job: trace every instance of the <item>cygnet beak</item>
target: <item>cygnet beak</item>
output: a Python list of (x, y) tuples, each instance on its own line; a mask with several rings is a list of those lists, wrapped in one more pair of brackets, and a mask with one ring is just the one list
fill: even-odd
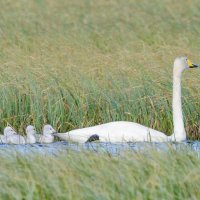
[(56, 132), (57, 131), (53, 129), (51, 133), (51, 135), (55, 134)]

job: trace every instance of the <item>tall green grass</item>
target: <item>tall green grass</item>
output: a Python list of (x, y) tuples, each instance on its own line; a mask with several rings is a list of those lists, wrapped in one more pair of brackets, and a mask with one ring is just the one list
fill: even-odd
[(6, 151), (7, 156), (1, 151), (0, 155), (1, 159), (0, 172), (1, 170), (0, 181), (0, 199), (54, 199), (52, 200), (60, 199), (88, 199), (140, 199), (192, 199), (196, 200), (200, 198), (200, 192), (199, 188), (200, 182), (200, 169), (199, 171), (200, 160), (195, 153), (185, 149), (177, 150), (171, 148), (167, 151), (159, 152), (153, 149), (148, 149), (142, 152), (125, 152), (120, 156), (111, 156), (106, 153), (97, 153), (85, 151), (80, 152), (64, 151), (56, 156), (33, 153), (34, 154), (23, 154)]
[[(170, 134), (173, 130), (171, 105), (172, 91), (172, 64), (175, 57), (186, 53), (193, 61), (199, 62), (200, 42), (199, 38), (200, 30), (199, 24), (200, 10), (199, 1), (195, 0), (191, 2), (187, 1), (177, 2), (170, 0), (159, 1), (113, 0), (109, 1), (105, 0), (99, 1), (86, 0), (64, 1), (43, 0), (27, 1), (20, 0), (15, 2), (8, 0), (0, 2), (1, 11), (0, 16), (0, 104), (0, 132), (9, 123), (22, 133), (26, 125), (33, 124), (40, 130), (44, 123), (50, 123), (60, 131), (65, 131), (80, 127), (84, 127), (114, 120), (126, 120), (135, 121)], [(199, 105), (200, 90), (199, 69), (185, 72), (183, 78), (183, 109), (187, 132), (189, 137), (195, 139), (199, 138)]]

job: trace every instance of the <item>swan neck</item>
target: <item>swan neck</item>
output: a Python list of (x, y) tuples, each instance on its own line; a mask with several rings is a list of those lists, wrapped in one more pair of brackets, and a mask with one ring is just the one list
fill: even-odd
[(173, 136), (172, 134), (172, 139), (176, 141), (181, 141), (186, 139), (186, 134), (184, 126), (183, 117), (182, 109), (181, 92), (181, 72), (176, 74), (174, 69), (173, 78), (173, 101), (172, 99), (173, 114), (174, 132)]

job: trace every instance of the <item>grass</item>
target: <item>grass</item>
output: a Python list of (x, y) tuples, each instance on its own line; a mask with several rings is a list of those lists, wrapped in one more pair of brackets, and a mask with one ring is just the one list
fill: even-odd
[[(186, 55), (199, 64), (200, 42), (199, 38), (200, 32), (199, 20), (200, 16), (200, 5), (198, 0), (177, 2), (170, 0), (156, 1), (118, 0), (102, 1), (82, 0), (69, 1), (37, 0), (28, 1), (22, 0), (16, 1), (4, 0), (0, 2), (1, 11), (0, 22), (0, 133), (8, 123), (22, 133), (28, 124), (34, 124), (40, 131), (44, 123), (51, 123), (58, 131), (63, 132), (80, 127), (85, 127), (115, 120), (124, 120), (137, 122), (169, 134), (173, 132), (171, 101), (172, 97), (172, 64), (175, 57), (181, 55)], [(160, 153), (150, 150), (150, 154), (128, 152), (120, 157), (114, 157), (104, 154), (64, 152), (57, 156), (31, 155), (31, 159), (14, 152), (10, 157), (1, 156), (0, 173), (0, 199), (67, 199), (112, 199), (200, 199), (199, 188), (199, 167), (200, 161), (196, 154), (189, 151), (171, 151)], [(200, 84), (199, 69), (185, 72), (183, 76), (183, 104), (184, 118), (188, 139), (199, 139)]]
[(61, 152), (59, 156), (33, 154), (28, 156), (20, 153), (6, 153), (11, 156), (6, 156), (1, 153), (1, 162), (0, 169), (1, 173), (0, 180), (0, 198), (5, 199), (80, 199), (156, 199), (199, 199), (200, 195), (199, 184), (200, 186), (200, 175), (199, 170), (200, 160), (195, 153), (185, 149), (179, 150), (175, 150), (169, 147), (169, 151), (161, 153), (153, 149), (142, 152), (125, 152), (120, 156), (111, 156), (106, 153), (95, 153), (84, 151), (79, 153), (71, 151), (67, 151)]
[[(191, 3), (187, 1), (180, 3), (169, 0), (149, 2), (132, 0), (122, 1), (98, 1), (82, 0), (68, 1), (38, 0), (25, 2), (22, 0), (15, 2), (9, 0), (0, 2), (1, 9), (0, 26), (0, 66), (1, 70), (0, 79), (0, 132), (9, 123), (22, 133), (27, 124), (34, 124), (39, 131), (44, 123), (50, 123), (61, 132), (76, 128), (94, 125), (115, 120), (125, 120), (134, 121), (170, 134), (173, 132), (171, 105), (172, 89), (172, 63), (176, 56), (186, 54), (194, 61), (199, 62), (199, 52), (200, 48), (199, 35), (200, 31), (199, 24), (199, 4), (197, 0)], [(184, 118), (189, 139), (199, 139), (199, 88), (200, 82), (198, 69), (185, 72), (183, 78), (183, 102)]]

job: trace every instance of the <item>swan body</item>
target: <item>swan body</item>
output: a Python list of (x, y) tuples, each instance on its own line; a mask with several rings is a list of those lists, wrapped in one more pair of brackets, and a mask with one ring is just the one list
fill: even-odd
[(9, 127), (6, 127), (4, 130), (4, 135), (2, 136), (1, 137), (3, 143), (10, 144), (25, 144), (25, 140), (24, 137), (16, 133), (13, 128)]
[(6, 142), (6, 137), (4, 135), (0, 135), (0, 142), (1, 144), (5, 144)]
[(168, 141), (168, 136), (167, 136), (161, 132), (152, 129), (141, 125), (137, 123), (130, 122), (124, 121), (115, 121), (117, 122), (112, 122), (104, 124), (86, 128), (73, 130), (69, 132), (65, 133), (55, 133), (54, 135), (59, 137), (60, 139), (65, 140), (70, 140), (75, 142), (84, 143), (88, 141), (88, 139), (94, 135), (98, 135), (101, 142), (111, 142), (115, 143), (122, 142), (128, 142), (135, 141), (133, 142), (144, 141), (148, 141), (157, 142)]
[(26, 143), (24, 137), (18, 134), (14, 135), (13, 135), (7, 138), (6, 141), (7, 144), (25, 144)]
[(45, 125), (43, 128), (43, 133), (39, 139), (39, 142), (42, 143), (52, 143), (54, 141), (54, 137), (53, 134), (56, 133), (56, 132), (51, 125)]
[(186, 134), (183, 121), (182, 109), (181, 100), (181, 78), (182, 72), (186, 69), (198, 67), (198, 66), (194, 64), (186, 57), (179, 57), (174, 60), (173, 75), (173, 101), (172, 105), (173, 109), (173, 113), (174, 133), (170, 136), (168, 136), (163, 133), (158, 131), (139, 124), (138, 123), (121, 121), (113, 122), (108, 123), (91, 127), (73, 130), (66, 133), (55, 133), (54, 135), (58, 137), (63, 140), (70, 140), (74, 142), (84, 143), (88, 141), (88, 139), (95, 135), (95, 137), (98, 136), (100, 142), (110, 142), (114, 143), (123, 142), (161, 142), (176, 141), (178, 142), (186, 140)]
[(36, 133), (36, 130), (34, 126), (30, 125), (28, 127), (27, 125), (26, 132), (26, 136), (27, 134), (26, 139), (26, 143), (28, 144), (32, 144), (36, 143), (36, 135), (35, 137)]

